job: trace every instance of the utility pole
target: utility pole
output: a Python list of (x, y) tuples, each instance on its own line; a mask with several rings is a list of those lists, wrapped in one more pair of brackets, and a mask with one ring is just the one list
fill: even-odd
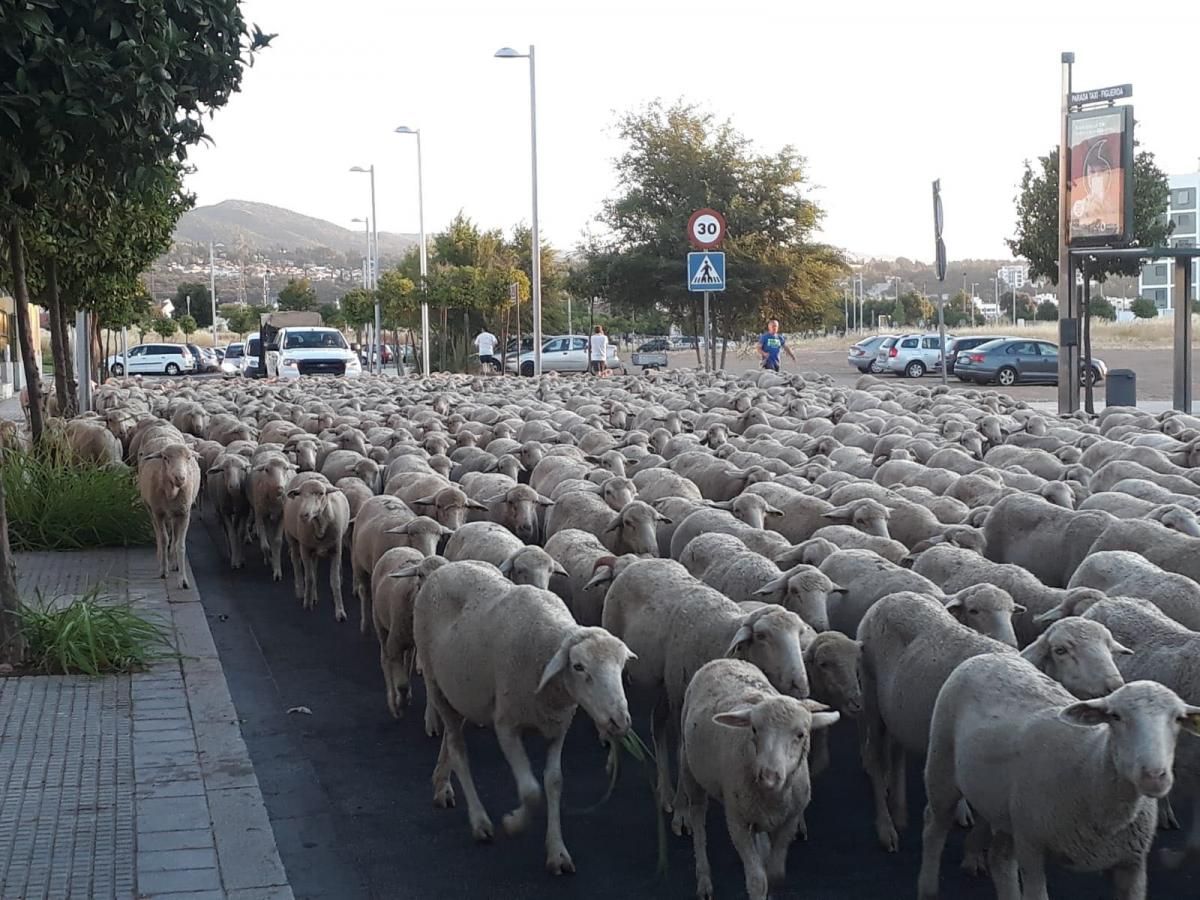
[(1074, 52), (1063, 52), (1061, 56), (1061, 102), (1058, 195), (1058, 304), (1059, 308), (1058, 411), (1060, 415), (1075, 412), (1079, 407), (1080, 356), (1078, 344), (1078, 306), (1072, 267), (1069, 254), (1069, 221), (1068, 190), (1070, 169), (1068, 122)]

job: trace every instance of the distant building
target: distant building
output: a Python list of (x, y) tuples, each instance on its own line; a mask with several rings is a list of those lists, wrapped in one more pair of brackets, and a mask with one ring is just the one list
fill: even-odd
[(1029, 264), (1019, 263), (1000, 267), (997, 271), (997, 277), (1011, 289), (1015, 290), (1026, 286), (1029, 282)]
[[(1168, 206), (1164, 213), (1175, 226), (1169, 240), (1169, 245), (1173, 247), (1196, 247), (1200, 238), (1200, 171), (1191, 174), (1169, 176)], [(1140, 272), (1138, 288), (1140, 296), (1154, 300), (1160, 311), (1160, 315), (1165, 315), (1174, 309), (1174, 262), (1168, 259), (1145, 262)], [(1196, 265), (1192, 264), (1192, 296), (1196, 296)]]

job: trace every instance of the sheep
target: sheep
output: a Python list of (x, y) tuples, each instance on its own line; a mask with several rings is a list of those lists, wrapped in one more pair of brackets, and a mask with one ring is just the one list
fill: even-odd
[(249, 474), (252, 467), (250, 461), (241, 456), (223, 453), (206, 472), (207, 478), (206, 490), (222, 528), (229, 553), (230, 567), (235, 570), (244, 567), (243, 548), (252, 509), (247, 491)]
[(390, 714), (398, 720), (411, 700), (409, 681), (415, 647), (413, 632), (413, 600), (424, 578), (447, 562), (443, 557), (424, 557), (420, 551), (410, 547), (394, 547), (383, 553), (373, 569), (371, 583), (373, 624), (380, 649), (380, 664), (384, 676), (386, 701)]
[(1200, 497), (1183, 494), (1174, 493), (1158, 484), (1139, 478), (1126, 478), (1112, 485), (1108, 492), (1121, 493), (1144, 500), (1150, 501), (1158, 505), (1167, 504), (1179, 505), (1196, 513), (1200, 513)]
[(1109, 524), (1117, 520), (1109, 514), (1099, 510), (1074, 512), (1051, 504), (1040, 497), (1024, 494), (1016, 494), (1001, 499), (992, 509), (984, 523), (983, 532), (986, 542), (985, 556), (992, 561), (1018, 564), (1029, 571), (1045, 584), (1052, 587), (1065, 587), (1092, 545)]
[(545, 550), (560, 566), (565, 574), (552, 576), (549, 587), (564, 601), (578, 622), (583, 625), (600, 625), (604, 596), (602, 592), (585, 589), (595, 573), (598, 560), (611, 558), (611, 552), (591, 533), (576, 529), (562, 529), (550, 537), (545, 544)]
[(529, 585), (542, 589), (549, 589), (551, 578), (556, 575), (565, 576), (567, 571), (542, 548), (537, 546), (522, 546), (513, 553), (499, 565), (499, 571), (515, 585)]
[(101, 468), (108, 467), (123, 468), (123, 446), (115, 435), (101, 424), (97, 424), (87, 420), (76, 419), (66, 423), (66, 436), (72, 455), (81, 461)]
[(817, 703), (779, 694), (756, 667), (738, 659), (713, 660), (700, 668), (688, 686), (683, 704), (683, 732), (680, 765), (687, 820), (692, 831), (698, 896), (709, 899), (713, 892), (706, 842), (706, 813), (709, 796), (719, 799), (724, 807), (730, 836), (742, 860), (747, 891), (751, 900), (765, 900), (770, 884), (779, 885), (784, 879), (787, 852), (795, 835), (803, 828), (803, 815), (812, 795), (807, 756), (810, 737), (838, 720), (838, 714)]
[(283, 537), (282, 529), (285, 495), (288, 483), (296, 473), (296, 468), (283, 454), (274, 454), (257, 459), (252, 465), (247, 478), (247, 491), (264, 563), (271, 565), (273, 581), (282, 581), (281, 561)]
[(1090, 554), (1111, 550), (1125, 550), (1138, 553), (1148, 561), (1169, 572), (1175, 572), (1200, 583), (1200, 540), (1166, 528), (1155, 522), (1137, 519), (1114, 519), (1097, 537), (1088, 550)]
[[(882, 598), (864, 615), (857, 636), (863, 648), (863, 687), (864, 713), (860, 720), (863, 763), (873, 787), (876, 835), (889, 853), (898, 850), (898, 830), (907, 823), (905, 755), (924, 755), (938, 691), (951, 673), (964, 660), (985, 653), (1010, 653), (1016, 645), (1011, 616), (1020, 608), (1008, 593), (989, 585), (975, 585), (942, 600), (906, 591)], [(1022, 653), (1025, 658), (1083, 699), (1107, 694), (1124, 683), (1111, 655), (1125, 651), (1105, 629), (1085, 626), (1077, 619), (1060, 622)]]
[(666, 468), (656, 467), (640, 469), (633, 476), (633, 482), (637, 489), (639, 498), (649, 503), (666, 497), (677, 497), (699, 501), (704, 497), (694, 482), (678, 473)]
[(1069, 588), (1092, 588), (1112, 596), (1133, 597), (1150, 601), (1168, 616), (1185, 627), (1200, 632), (1200, 585), (1187, 576), (1165, 571), (1135, 552), (1114, 550), (1090, 553), (1072, 577)]
[(553, 875), (574, 871), (574, 864), (563, 841), (560, 816), (563, 742), (577, 707), (582, 706), (605, 738), (614, 741), (628, 732), (631, 722), (621, 674), (635, 654), (619, 639), (601, 629), (578, 626), (558, 596), (532, 586), (510, 586), (495, 568), (478, 562), (456, 562), (442, 566), (426, 578), (414, 602), (414, 632), (422, 660), (428, 698), (443, 725), (442, 748), (434, 775), (434, 803), (449, 806), (454, 799), (449, 775), (456, 774), (467, 801), (472, 833), (477, 840), (491, 840), (494, 829), (475, 789), (467, 758), (464, 723), (491, 724), (517, 783), (521, 805), (502, 819), (506, 833), (515, 834), (527, 828), (542, 794), (532, 773), (520, 734), (536, 728), (548, 741), (544, 774), (547, 805), (546, 867)]
[[(855, 719), (862, 711), (861, 661), (862, 657), (862, 643), (838, 632), (825, 631), (810, 638), (803, 651), (811, 698), (835, 710), (843, 717)], [(814, 735), (810, 756), (810, 771), (814, 776), (827, 769), (829, 759), (828, 734)]]
[(499, 568), (502, 563), (526, 545), (509, 530), (493, 522), (472, 522), (464, 525), (449, 536), (443, 552), (444, 557), (450, 561), (476, 560), (489, 563)]
[[(1132, 648), (1133, 654), (1119, 658), (1118, 664), (1122, 675), (1129, 680), (1147, 679), (1162, 684), (1176, 692), (1185, 702), (1200, 698), (1200, 633), (1181, 625), (1147, 602), (1112, 596), (1095, 604), (1083, 614), (1085, 619), (1097, 622), (1108, 628), (1115, 638)], [(1186, 846), (1186, 854), (1200, 854), (1200, 742), (1186, 741), (1178, 747), (1174, 770), (1176, 792), (1192, 801), (1193, 818)], [(1172, 854), (1168, 858), (1178, 862), (1183, 856)]]
[(720, 558), (719, 563), (707, 567), (700, 577), (704, 582), (737, 603), (750, 599), (764, 585), (775, 581), (781, 575), (778, 566), (773, 562), (760, 554), (747, 550), (743, 546), (742, 550)]
[(819, 566), (820, 571), (842, 589), (829, 598), (829, 627), (850, 636), (856, 636), (861, 618), (874, 602), (886, 595), (902, 591), (911, 591), (937, 597), (941, 593), (936, 585), (921, 575), (888, 562), (869, 550), (838, 550), (827, 557)]
[(452, 483), (438, 475), (413, 475), (402, 489), (398, 487), (388, 492), (402, 499), (417, 515), (426, 515), (450, 530), (456, 530), (462, 527), (467, 520), (470, 510), (488, 512), (488, 506), (467, 496), (460, 486)]
[(1102, 492), (1090, 496), (1080, 504), (1080, 510), (1102, 510), (1118, 518), (1139, 518), (1158, 522), (1164, 526), (1193, 537), (1200, 537), (1200, 521), (1195, 512), (1177, 504), (1158, 504), (1117, 492)]
[[(512, 484), (508, 486), (483, 481), (477, 476), (471, 480), (463, 480), (462, 485), (468, 496), (486, 507), (486, 518), (507, 528), (525, 543), (536, 543), (539, 539), (539, 529), (537, 507), (555, 507), (555, 501), (540, 495), (527, 485)], [(503, 478), (504, 476), (486, 476), (482, 478)], [(472, 521), (473, 513), (467, 516)], [(498, 491), (488, 490), (497, 487)]]
[(546, 531), (549, 537), (561, 529), (572, 528), (590, 532), (599, 536), (602, 543), (614, 554), (631, 553), (657, 555), (658, 545), (655, 525), (667, 518), (646, 503), (635, 499), (615, 514), (601, 498), (593, 494), (578, 492), (563, 496), (547, 514)]
[(898, 564), (910, 553), (909, 548), (898, 541), (864, 533), (856, 528), (846, 525), (829, 525), (818, 529), (810, 539), (823, 539), (841, 549), (868, 549), (891, 562)]
[(366, 456), (350, 450), (334, 450), (325, 459), (319, 470), (331, 483), (336, 483), (339, 479), (350, 476), (358, 477), (366, 483), (374, 493), (379, 493), (381, 488), (381, 470), (378, 463)]
[(799, 640), (802, 622), (797, 615), (772, 604), (748, 613), (719, 592), (691, 577), (680, 563), (669, 560), (638, 560), (628, 565), (613, 579), (603, 609), (602, 626), (625, 641), (639, 658), (629, 671), (630, 684), (655, 696), (652, 732), (656, 748), (659, 799), (663, 809), (677, 813), (672, 824), (678, 834), (683, 825), (683, 813), (669, 795), (668, 747), (678, 734), (680, 712), (686, 685), (697, 670), (707, 661), (723, 656), (745, 658), (759, 666), (773, 685), (789, 695), (805, 698), (809, 690)]
[(812, 565), (800, 563), (773, 577), (754, 590), (749, 598), (777, 603), (797, 614), (817, 632), (829, 631), (828, 601), (830, 597), (839, 597), (844, 593), (844, 589), (832, 582), (826, 574)]
[(690, 540), (681, 552), (678, 560), (692, 576), (707, 583), (705, 576), (708, 569), (715, 565), (723, 565), (725, 561), (747, 550), (746, 546), (738, 536), (720, 531), (708, 531), (698, 535)]
[(1192, 496), (1200, 495), (1200, 485), (1193, 479), (1197, 476), (1194, 470), (1186, 470), (1193, 473), (1187, 477), (1178, 474), (1157, 472), (1131, 460), (1121, 459), (1108, 462), (1095, 471), (1089, 483), (1092, 492), (1108, 491), (1122, 481), (1133, 478), (1146, 480), (1172, 492)]
[(718, 501), (729, 500), (741, 493), (747, 486), (767, 481), (774, 477), (772, 473), (759, 466), (741, 469), (704, 451), (688, 451), (669, 460), (668, 467), (692, 481), (698, 488), (705, 499)]
[(139, 494), (149, 511), (155, 535), (160, 578), (167, 578), (168, 568), (179, 572), (181, 589), (189, 588), (186, 543), (192, 506), (199, 492), (200, 471), (195, 453), (182, 443), (168, 443), (141, 456), (137, 471), (137, 479)]
[(304, 609), (314, 609), (317, 598), (316, 579), (320, 556), (330, 556), (330, 581), (336, 621), (345, 621), (347, 617), (342, 598), (342, 578), (341, 563), (344, 538), (349, 525), (349, 505), (346, 497), (323, 477), (315, 473), (300, 473), (291, 480), (285, 494), (283, 529), (288, 543), (294, 578), (295, 595), (303, 601)]
[(784, 550), (772, 558), (782, 569), (800, 563), (819, 566), (826, 558), (841, 549), (826, 538), (813, 538)]
[(1079, 701), (1024, 660), (1008, 654), (987, 654), (966, 661), (949, 676), (935, 703), (925, 774), (927, 800), (918, 893), (921, 900), (934, 900), (938, 894), (940, 860), (961, 799), (967, 801), (977, 820), (986, 823), (993, 833), (988, 863), (999, 897), (1019, 897), (1018, 867), (1025, 897), (1046, 898), (1045, 857), (1051, 854), (1080, 871), (1110, 870), (1121, 898), (1146, 897), (1146, 857), (1155, 833), (1155, 801), (1170, 792), (1176, 739), (1181, 729), (1200, 735), (1200, 707), (1188, 706), (1169, 688), (1147, 681), (1130, 682), (1106, 697)]
[(837, 507), (818, 498), (802, 494), (789, 488), (772, 484), (755, 484), (747, 489), (748, 493), (758, 494), (770, 502), (772, 506), (782, 511), (784, 515), (769, 522), (767, 527), (783, 535), (789, 543), (796, 544), (809, 539), (820, 528), (829, 524), (850, 524), (868, 534), (889, 538), (890, 511), (877, 501), (867, 498), (859, 499)]

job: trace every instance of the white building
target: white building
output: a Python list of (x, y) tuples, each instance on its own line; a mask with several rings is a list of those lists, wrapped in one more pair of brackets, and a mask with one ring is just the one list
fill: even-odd
[[(1174, 224), (1174, 229), (1169, 239), (1169, 245), (1173, 247), (1196, 247), (1200, 241), (1200, 171), (1185, 175), (1168, 176), (1169, 190), (1168, 208), (1164, 213)], [(1154, 300), (1162, 316), (1174, 309), (1174, 265), (1171, 259), (1149, 261), (1142, 266), (1139, 278), (1139, 295)], [(1193, 261), (1191, 296), (1195, 297), (1197, 280), (1196, 265)]]
[(997, 271), (998, 278), (1005, 283), (1009, 289), (1019, 289), (1026, 286), (1029, 282), (1029, 265), (1022, 263), (1001, 266)]

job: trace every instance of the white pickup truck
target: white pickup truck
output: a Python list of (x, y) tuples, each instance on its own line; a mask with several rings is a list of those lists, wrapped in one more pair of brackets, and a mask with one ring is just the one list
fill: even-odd
[(267, 377), (289, 380), (308, 375), (325, 375), (357, 377), (362, 374), (361, 362), (337, 329), (327, 327), (300, 326), (281, 328), (275, 341), (277, 348), (266, 352)]

